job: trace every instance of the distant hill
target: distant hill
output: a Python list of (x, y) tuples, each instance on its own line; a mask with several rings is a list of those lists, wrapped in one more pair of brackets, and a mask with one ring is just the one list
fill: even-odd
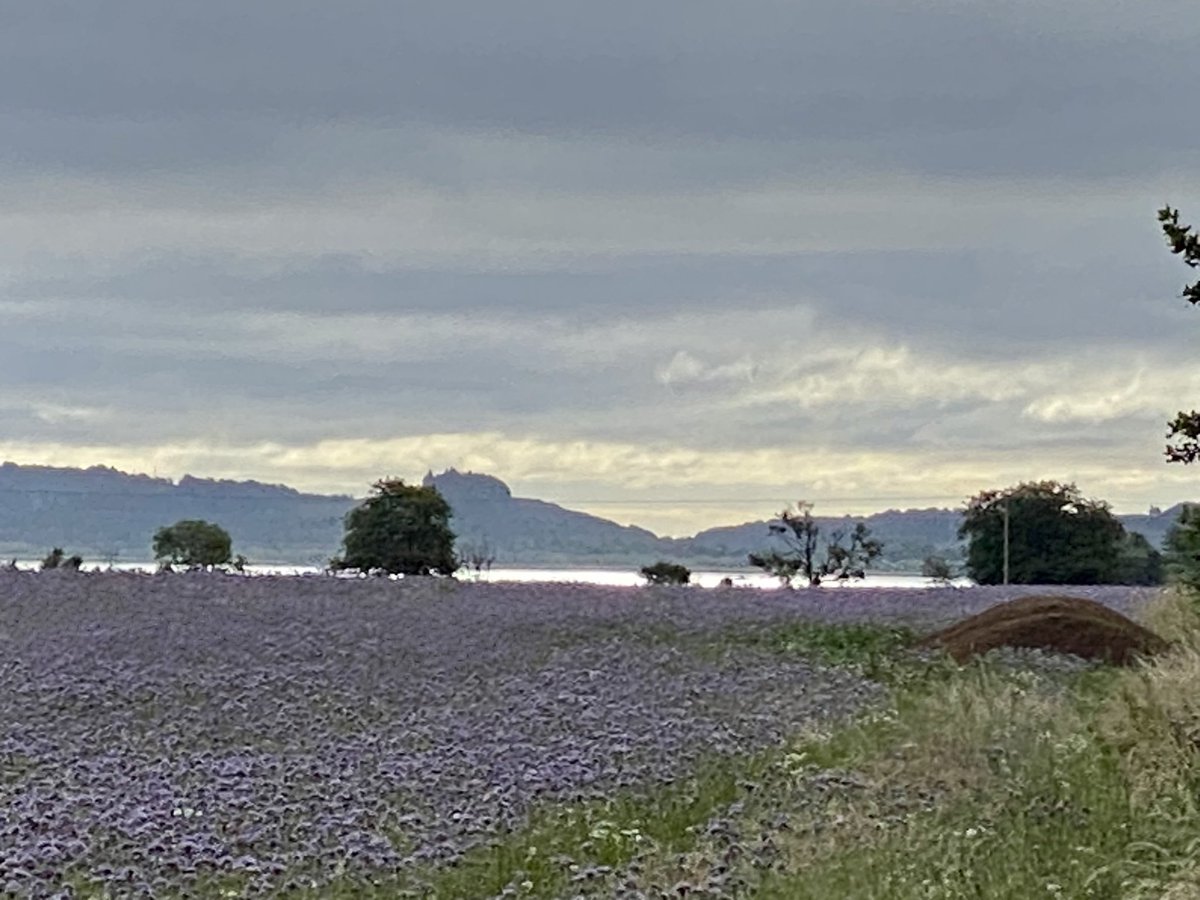
[[(918, 569), (925, 556), (936, 554), (953, 560), (963, 555), (957, 532), (962, 517), (958, 511), (942, 509), (892, 510), (867, 516), (814, 517), (821, 530), (822, 537), (827, 538), (839, 530), (849, 533), (859, 521), (865, 523), (874, 537), (883, 541), (884, 554), (879, 563), (880, 568), (905, 569)], [(701, 559), (745, 561), (747, 555), (770, 545), (768, 521), (762, 520), (735, 526), (725, 526), (705, 530), (690, 538), (675, 540), (678, 555)]]
[(1134, 514), (1118, 516), (1127, 531), (1140, 533), (1157, 549), (1163, 548), (1167, 533), (1176, 522), (1187, 503), (1178, 503), (1164, 511), (1152, 511), (1146, 514)]
[[(215, 521), (231, 533), (235, 549), (255, 562), (323, 565), (340, 550), (344, 515), (358, 502), (350, 496), (306, 494), (284, 485), (184, 477), (177, 482), (100, 466), (84, 469), (0, 464), (0, 557), (39, 558), (56, 546), (91, 559), (149, 560), (152, 536), (159, 527), (188, 517)], [(435, 486), (450, 503), (460, 551), (487, 547), (498, 565), (588, 565), (638, 567), (662, 558), (696, 567), (743, 567), (748, 554), (772, 546), (766, 520), (708, 529), (688, 538), (661, 538), (643, 528), (627, 526), (540, 500), (513, 497), (509, 488), (496, 477), (450, 469), (438, 475), (428, 472), (422, 483)], [(957, 535), (962, 513), (946, 509), (891, 510), (864, 517), (817, 517), (825, 535), (863, 521), (885, 545), (879, 568), (912, 571), (931, 553), (958, 560), (963, 552)], [(1181, 503), (1165, 511), (1120, 517), (1128, 529), (1143, 534), (1157, 547), (1180, 512)]]
[(304, 494), (283, 485), (183, 477), (178, 483), (142, 474), (129, 474), (101, 466), (84, 469), (18, 465), (8, 462), (0, 465), (0, 556), (39, 558), (56, 546), (91, 559), (149, 560), (153, 534), (158, 528), (188, 517), (216, 522), (232, 535), (235, 550), (255, 561), (322, 565), (337, 551), (342, 535), (342, 517), (355, 504), (351, 497)]
[(451, 469), (439, 475), (426, 474), (423, 485), (436, 487), (453, 509), (452, 525), (460, 552), (468, 547), (489, 548), (499, 564), (628, 565), (635, 562), (640, 566), (654, 561), (663, 551), (661, 539), (646, 529), (628, 526), (535, 499), (513, 498), (507, 485), (492, 476), (461, 472)]

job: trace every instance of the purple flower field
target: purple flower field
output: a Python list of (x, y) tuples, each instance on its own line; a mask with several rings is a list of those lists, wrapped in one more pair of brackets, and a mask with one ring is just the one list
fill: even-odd
[[(1012, 588), (757, 591), (363, 580), (329, 578), (0, 572), (0, 891), (15, 897), (54, 896), (69, 876), (122, 896), (178, 896), (196, 877), (240, 872), (254, 892), (325, 880), (338, 870), (363, 875), (446, 861), (520, 823), (534, 803), (598, 798), (615, 789), (670, 781), (707, 753), (747, 753), (778, 742), (810, 723), (851, 714), (882, 692), (855, 674), (741, 645), (720, 654), (689, 652), (696, 637), (719, 646), (722, 633), (806, 618), (828, 621), (870, 620), (933, 627), (1034, 589)], [(1150, 591), (1117, 587), (1055, 590), (1097, 599), (1125, 612)]]

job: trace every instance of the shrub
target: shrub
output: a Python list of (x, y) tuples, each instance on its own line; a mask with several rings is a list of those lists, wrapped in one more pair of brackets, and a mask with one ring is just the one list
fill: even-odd
[(950, 582), (954, 577), (951, 567), (945, 558), (937, 555), (930, 555), (923, 560), (921, 570), (922, 576), (944, 584)]
[(496, 558), (495, 553), (488, 542), (485, 540), (477, 544), (470, 544), (460, 552), (458, 558), (460, 567), (474, 573), (476, 579), (481, 578), (485, 572), (490, 572)]
[[(83, 563), (83, 559), (80, 555), (65, 556), (62, 548), (55, 548), (41, 561), (41, 571), (60, 569), (71, 571), (78, 571)], [(12, 564), (12, 568), (16, 569), (15, 559)]]
[(680, 564), (671, 563), (666, 561), (659, 561), (652, 565), (641, 568), (640, 573), (646, 580), (649, 585), (687, 585), (690, 581), (691, 573), (688, 568)]

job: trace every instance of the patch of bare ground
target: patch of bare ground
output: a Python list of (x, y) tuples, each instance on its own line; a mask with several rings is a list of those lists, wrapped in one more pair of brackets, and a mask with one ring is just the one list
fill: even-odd
[(1004, 602), (923, 638), (918, 646), (942, 648), (959, 663), (999, 647), (1035, 648), (1127, 666), (1137, 658), (1156, 655), (1166, 650), (1169, 644), (1163, 638), (1113, 609), (1094, 601), (1078, 597), (1051, 595), (1032, 595)]

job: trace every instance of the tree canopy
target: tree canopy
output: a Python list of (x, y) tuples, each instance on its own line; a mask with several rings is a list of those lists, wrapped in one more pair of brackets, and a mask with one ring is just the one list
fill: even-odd
[[(1189, 464), (1200, 458), (1200, 412), (1193, 410), (1189, 412), (1180, 411), (1168, 425), (1167, 437), (1170, 442), (1165, 450), (1168, 461)], [(1200, 238), (1189, 225), (1180, 225), (1179, 210), (1166, 206), (1158, 211), (1158, 218), (1163, 232), (1172, 253), (1180, 256), (1189, 268), (1200, 268)], [(1200, 280), (1184, 286), (1181, 296), (1194, 305), (1200, 302)]]
[(979, 584), (1003, 584), (1005, 515), (1007, 509), (1009, 544), (1009, 582), (1017, 584), (1099, 584), (1132, 582), (1154, 572), (1153, 551), (1145, 540), (1129, 536), (1106, 502), (1084, 498), (1074, 484), (1045, 481), (1024, 483), (1002, 490), (986, 490), (968, 500), (959, 534), (969, 541), (966, 566), (968, 575)]
[(153, 550), (156, 560), (163, 561), (171, 565), (181, 565), (189, 567), (210, 567), (230, 563), (232, 556), (232, 543), (230, 535), (218, 525), (202, 520), (181, 520), (172, 525), (161, 528), (155, 533), (153, 540)]
[(455, 536), (450, 527), (451, 508), (434, 486), (406, 485), (402, 479), (378, 480), (373, 486), (373, 494), (346, 515), (342, 556), (331, 561), (331, 568), (410, 575), (451, 575), (459, 568), (454, 549)]

